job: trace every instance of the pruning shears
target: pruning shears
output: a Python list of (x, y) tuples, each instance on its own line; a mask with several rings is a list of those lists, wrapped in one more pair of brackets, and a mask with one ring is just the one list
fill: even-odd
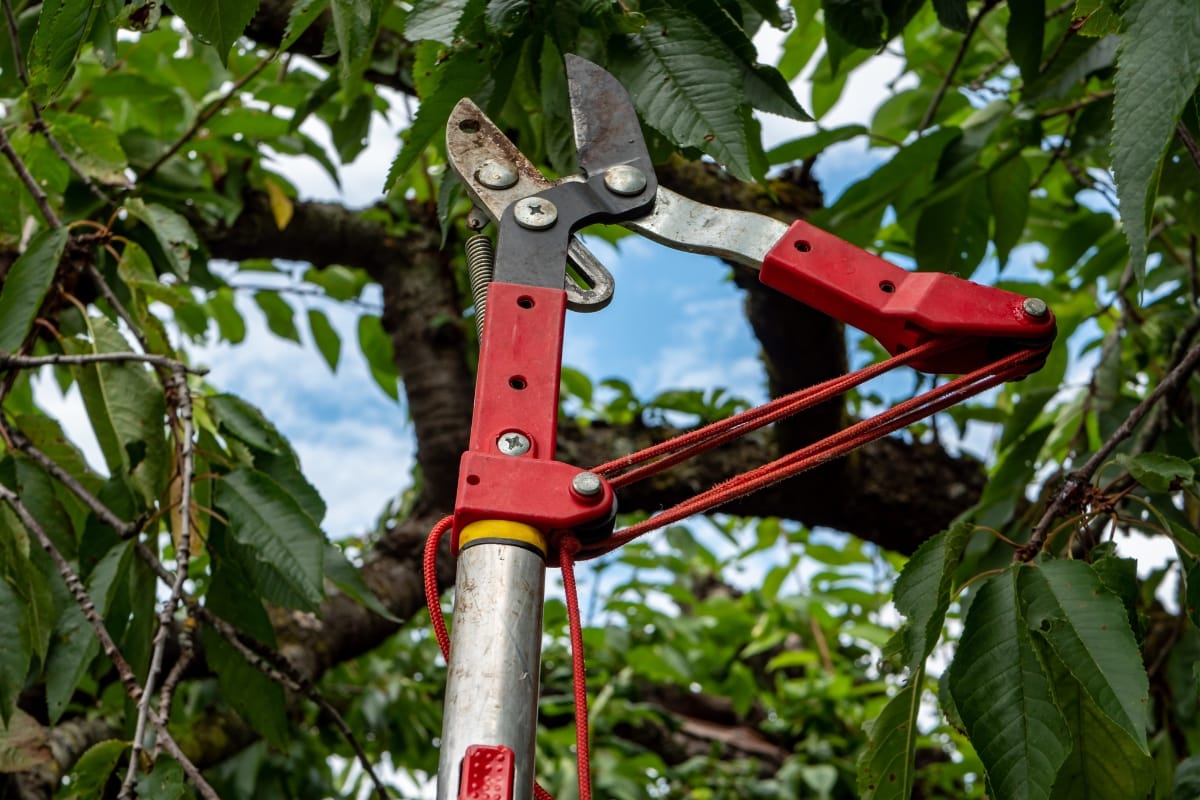
[[(701, 205), (658, 184), (632, 101), (622, 86), (606, 70), (569, 54), (566, 67), (580, 174), (549, 181), (469, 98), (459, 102), (446, 127), (449, 163), (475, 204), (498, 228), (493, 273), (480, 280), (477, 313), (485, 306), (470, 448), (462, 457), (451, 544), (458, 560), (454, 618), (439, 771), (438, 800), (529, 799), (533, 794), (533, 749), (538, 691), (545, 567), (554, 560), (555, 535), (566, 530), (585, 542), (611, 534), (616, 507), (614, 489), (603, 476), (554, 459), (565, 309), (598, 310), (611, 299), (614, 279), (573, 233), (589, 223), (618, 223), (661, 244), (690, 252), (715, 255), (758, 270), (761, 282), (875, 337), (893, 356), (922, 348), (909, 365), (930, 373), (969, 373), (1011, 353), (1048, 347), (1056, 334), (1055, 317), (1043, 301), (944, 274), (909, 272), (801, 220), (788, 225), (762, 215)], [(1045, 356), (1027, 360), (1013, 378), (1038, 369)], [(937, 341), (953, 342), (953, 347), (927, 348)]]

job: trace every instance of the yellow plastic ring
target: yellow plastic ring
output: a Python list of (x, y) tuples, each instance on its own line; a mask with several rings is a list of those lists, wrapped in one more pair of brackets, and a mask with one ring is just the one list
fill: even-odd
[(532, 549), (545, 556), (547, 552), (547, 543), (545, 537), (538, 529), (523, 523), (504, 520), (481, 520), (467, 525), (459, 532), (458, 543), (460, 551), (471, 545), (484, 542), (507, 543)]

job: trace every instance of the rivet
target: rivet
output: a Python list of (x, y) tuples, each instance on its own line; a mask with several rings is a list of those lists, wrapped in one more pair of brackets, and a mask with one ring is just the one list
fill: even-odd
[(647, 177), (639, 168), (629, 165), (617, 165), (607, 170), (604, 177), (605, 186), (613, 193), (624, 196), (635, 196), (642, 193), (647, 185)]
[(1045, 317), (1049, 310), (1047, 305), (1042, 299), (1030, 297), (1024, 300), (1022, 308), (1026, 315), (1035, 318), (1040, 318)]
[(490, 159), (481, 163), (476, 172), (476, 179), (484, 186), (491, 189), (502, 190), (514, 186), (518, 180), (518, 176), (512, 165), (506, 162)]

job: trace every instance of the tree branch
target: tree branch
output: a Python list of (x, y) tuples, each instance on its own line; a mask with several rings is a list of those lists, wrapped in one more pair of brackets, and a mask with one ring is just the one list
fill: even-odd
[(12, 146), (3, 127), (0, 127), (0, 150), (11, 163), (19, 178), (34, 199), (46, 223), (52, 228), (60, 227), (63, 222), (51, 206), (47, 196)]
[(978, 13), (971, 20), (953, 60), (943, 80), (939, 86), (929, 106), (926, 110), (917, 129), (918, 134), (922, 133), (931, 123), (952, 82), (957, 70), (963, 61), (972, 39), (984, 16), (998, 4), (999, 0), (986, 0)]

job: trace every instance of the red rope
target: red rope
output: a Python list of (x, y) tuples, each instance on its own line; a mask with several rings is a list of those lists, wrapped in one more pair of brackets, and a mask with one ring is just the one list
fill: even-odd
[[(823, 439), (759, 467), (733, 477), (642, 522), (626, 527), (598, 545), (583, 549), (572, 535), (563, 536), (547, 561), (562, 568), (571, 643), (580, 800), (591, 799), (586, 672), (574, 563), (607, 553), (651, 531), (714, 508), (797, 475), (999, 385), (1028, 374), (1030, 363), (1044, 358), (1045, 350), (1027, 350), (1008, 355), (988, 366), (959, 377)], [(597, 467), (593, 471), (607, 477), (614, 488), (624, 487), (750, 432), (831, 399), (916, 358), (951, 351), (959, 344), (938, 341), (927, 343), (885, 361), (789, 395)], [(449, 661), (449, 640), (440, 606), (436, 569), (439, 541), (452, 524), (449, 515), (435, 525), (426, 544), (423, 561), (425, 592), (436, 637), (444, 657)], [(535, 782), (534, 793), (537, 800), (554, 800), (545, 789)]]

